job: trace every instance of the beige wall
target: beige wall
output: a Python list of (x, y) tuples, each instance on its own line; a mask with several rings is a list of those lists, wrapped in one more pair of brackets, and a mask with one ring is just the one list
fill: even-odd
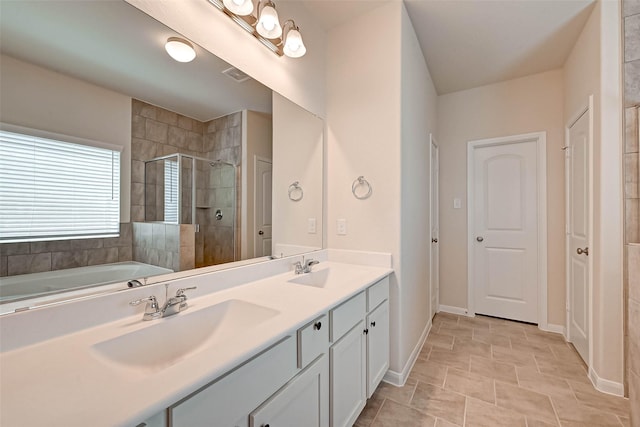
[[(438, 133), (440, 150), (440, 304), (467, 309), (467, 193), (467, 142), (473, 140), (542, 131), (547, 131), (547, 228), (548, 250), (547, 263), (548, 277), (548, 324), (564, 326), (565, 286), (564, 249), (564, 157), (561, 149), (564, 140), (563, 125), (563, 78), (560, 69), (531, 76), (444, 95), (438, 98)], [(461, 209), (453, 209), (453, 198), (459, 198), (463, 201)]]
[[(622, 162), (620, 86), (620, 19), (619, 2), (599, 1), (564, 66), (565, 94), (564, 120), (566, 125), (582, 109), (587, 105), (589, 95), (593, 95), (594, 102), (593, 115), (593, 226), (591, 255), (593, 303), (592, 307), (593, 327), (591, 375), (597, 387), (621, 387), (623, 380), (623, 350), (622, 261), (622, 179), (620, 166)], [(599, 379), (610, 381), (609, 385), (602, 381), (598, 384)]]
[(123, 147), (121, 158), (121, 223), (130, 222), (130, 187), (131, 171), (130, 167), (131, 155), (131, 98), (127, 96), (3, 55), (0, 60), (0, 121), (7, 123), (111, 144)]
[[(321, 119), (280, 95), (273, 92), (273, 140), (277, 142), (273, 147), (272, 223), (273, 255), (288, 254), (287, 246), (296, 254), (313, 248), (322, 249), (322, 220), (323, 198), (322, 173), (323, 132), (324, 124)], [(303, 199), (297, 202), (289, 200), (288, 187), (297, 180), (303, 191)], [(308, 218), (316, 218), (316, 233), (308, 233)]]

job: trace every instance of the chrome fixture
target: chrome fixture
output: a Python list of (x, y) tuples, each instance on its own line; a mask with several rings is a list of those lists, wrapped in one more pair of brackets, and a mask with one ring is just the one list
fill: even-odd
[(295, 274), (303, 274), (312, 272), (312, 266), (320, 263), (319, 262), (319, 261), (313, 259), (309, 259), (305, 263), (304, 258), (304, 256), (302, 261), (298, 261), (294, 264), (295, 270)]
[(197, 289), (195, 287), (190, 287), (186, 288), (182, 288), (178, 289), (175, 296), (167, 299), (162, 308), (159, 307), (156, 297), (152, 295), (146, 298), (134, 300), (129, 303), (132, 306), (137, 306), (143, 302), (147, 302), (143, 319), (145, 321), (157, 319), (174, 315), (187, 308), (187, 296), (185, 295), (185, 291)]
[[(370, 183), (362, 176), (357, 177), (352, 184), (352, 192), (355, 197), (360, 200), (366, 199), (370, 197), (372, 193), (372, 187)], [(360, 192), (360, 193), (356, 192), (358, 187), (362, 187), (365, 191), (364, 193)]]
[(139, 281), (140, 280), (134, 279), (127, 282), (127, 286), (130, 288), (141, 287), (144, 285)]
[(288, 195), (289, 199), (295, 202), (301, 201), (304, 195), (304, 192), (302, 188), (299, 184), (299, 181), (294, 181), (288, 188)]
[(273, 52), (279, 56), (285, 55), (292, 58), (298, 58), (304, 56), (306, 51), (299, 28), (291, 18), (287, 20), (281, 26), (275, 4), (270, 0), (257, 0), (257, 8), (251, 0), (207, 0), (224, 13)]

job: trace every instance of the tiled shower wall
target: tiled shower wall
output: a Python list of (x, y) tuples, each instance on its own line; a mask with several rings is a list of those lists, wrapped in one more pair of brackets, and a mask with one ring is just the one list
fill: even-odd
[(194, 263), (194, 227), (190, 225), (182, 225), (158, 223), (150, 223), (134, 222), (133, 227), (133, 251), (135, 260), (141, 262), (178, 271), (186, 270), (195, 268)]
[(626, 347), (627, 382), (631, 407), (631, 426), (640, 427), (640, 191), (639, 187), (640, 175), (639, 167), (640, 155), (639, 109), (640, 103), (640, 0), (623, 0), (624, 56), (624, 96), (625, 118), (624, 162), (623, 169), (624, 175), (625, 237), (626, 270), (625, 293), (627, 298)]
[(132, 261), (132, 228), (130, 223), (122, 223), (120, 227), (120, 237), (114, 238), (100, 238), (20, 243), (0, 244), (0, 276), (9, 276), (23, 274), (44, 272), (71, 268), (126, 261)]

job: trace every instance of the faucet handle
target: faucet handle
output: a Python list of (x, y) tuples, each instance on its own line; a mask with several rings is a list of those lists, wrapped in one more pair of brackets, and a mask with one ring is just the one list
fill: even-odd
[(148, 297), (135, 300), (129, 302), (129, 305), (133, 306), (137, 306), (143, 302), (150, 302), (153, 308), (154, 304), (157, 308), (157, 300), (155, 296), (152, 295)]
[(136, 306), (144, 302), (148, 302), (145, 308), (145, 312), (143, 316), (143, 320), (152, 320), (161, 317), (163, 313), (162, 312), (159, 307), (157, 300), (155, 296), (151, 295), (152, 296), (131, 301), (128, 303), (132, 306)]
[(194, 286), (194, 287), (181, 288), (177, 290), (176, 295), (177, 297), (182, 296), (184, 296), (184, 293), (185, 291), (194, 290), (198, 288)]

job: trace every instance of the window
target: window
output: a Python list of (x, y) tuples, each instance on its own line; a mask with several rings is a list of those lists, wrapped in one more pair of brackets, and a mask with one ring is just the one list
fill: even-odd
[(164, 161), (164, 222), (173, 223), (178, 223), (178, 211), (179, 213), (178, 204), (179, 203), (178, 196), (178, 177), (179, 169), (177, 160), (167, 160)]
[(119, 235), (120, 209), (120, 147), (103, 148), (108, 145), (75, 138), (2, 124), (0, 131), (0, 243), (37, 241), (97, 237), (114, 237)]

